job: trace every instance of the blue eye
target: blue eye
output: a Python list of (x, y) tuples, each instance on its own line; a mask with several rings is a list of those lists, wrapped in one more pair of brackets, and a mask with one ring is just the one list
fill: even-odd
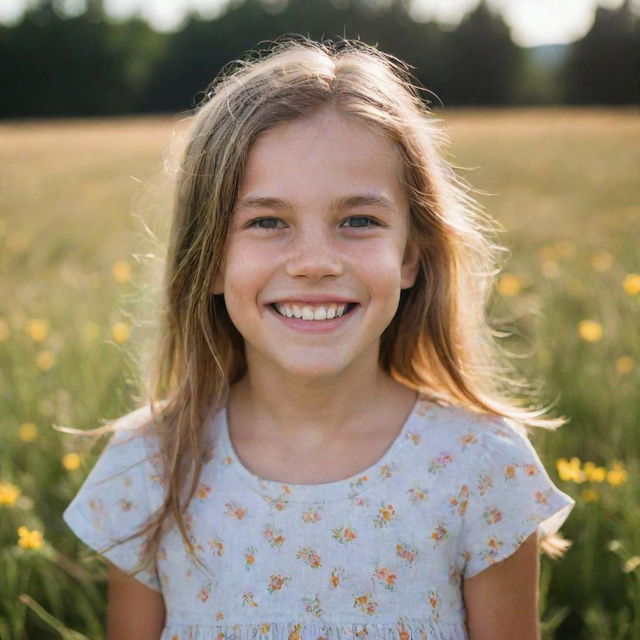
[[(260, 218), (257, 218), (251, 221), (248, 225), (250, 227), (265, 229), (274, 229), (279, 228), (276, 226), (279, 221), (279, 219), (272, 217), (264, 217)], [(259, 223), (275, 223), (275, 225), (269, 224), (264, 226)]]
[[(349, 218), (344, 222), (355, 221), (361, 221), (356, 224), (351, 224), (347, 226), (354, 228), (366, 228), (372, 225), (366, 223), (371, 223), (376, 226), (380, 226), (379, 222), (372, 218), (367, 216), (353, 216)], [(361, 223), (364, 222), (364, 224)]]

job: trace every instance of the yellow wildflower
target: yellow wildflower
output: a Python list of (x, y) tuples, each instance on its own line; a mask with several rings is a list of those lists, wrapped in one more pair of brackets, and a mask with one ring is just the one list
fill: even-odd
[(30, 531), (26, 526), (20, 526), (17, 531), (19, 536), (18, 543), (19, 546), (26, 549), (40, 549), (43, 544), (43, 536), (42, 532), (35, 530)]
[(594, 463), (589, 461), (584, 464), (583, 469), (587, 480), (593, 482), (601, 483), (606, 480), (606, 476), (607, 470), (603, 467), (597, 467)]
[(517, 276), (509, 273), (505, 273), (500, 276), (497, 285), (497, 291), (503, 296), (513, 297), (519, 294), (523, 286), (522, 280)]
[(127, 282), (131, 280), (132, 271), (130, 266), (126, 261), (118, 260), (112, 267), (112, 272), (113, 276), (118, 283), (122, 284)]
[(9, 326), (7, 322), (2, 318), (0, 318), (0, 341), (6, 341), (8, 337), (9, 333)]
[(588, 502), (594, 502), (598, 501), (599, 497), (599, 493), (597, 489), (587, 488), (589, 489), (584, 489), (581, 493), (581, 497), (583, 501)]
[(126, 323), (122, 322), (117, 322), (112, 325), (111, 330), (112, 336), (115, 342), (120, 343), (124, 342), (129, 339), (130, 333), (130, 328)]
[(72, 471), (78, 469), (80, 465), (81, 461), (79, 454), (72, 452), (65, 454), (62, 458), (62, 464), (65, 469)]
[(55, 363), (55, 353), (50, 350), (43, 350), (37, 354), (35, 362), (37, 367), (43, 371), (47, 371), (52, 368)]
[(562, 481), (571, 481), (579, 484), (585, 482), (586, 478), (584, 471), (580, 468), (581, 462), (579, 458), (573, 457), (569, 462), (565, 458), (561, 458), (556, 461), (556, 467)]
[(578, 326), (578, 333), (582, 339), (588, 342), (594, 342), (598, 341), (602, 338), (603, 332), (602, 325), (598, 322), (594, 320), (582, 320)]
[(608, 471), (607, 476), (607, 480), (611, 486), (618, 486), (625, 483), (627, 479), (628, 474), (624, 467), (623, 463), (616, 461), (614, 464), (612, 469)]
[(618, 358), (615, 364), (617, 371), (622, 374), (626, 374), (631, 372), (635, 364), (635, 362), (633, 358), (627, 355)]
[(635, 273), (631, 273), (626, 276), (623, 282), (623, 287), (626, 293), (630, 296), (640, 294), (640, 274)]
[(45, 319), (34, 318), (28, 321), (25, 328), (28, 335), (36, 342), (42, 342), (47, 336), (49, 332), (49, 322)]
[(613, 264), (613, 260), (611, 254), (601, 251), (592, 256), (591, 261), (592, 266), (595, 271), (604, 272), (609, 270)]
[(640, 556), (635, 555), (628, 559), (623, 566), (623, 573), (629, 573), (635, 570), (640, 564)]
[(19, 424), (18, 431), (18, 438), (24, 442), (30, 442), (36, 439), (38, 431), (36, 425), (30, 422)]
[(0, 505), (13, 506), (19, 498), (21, 493), (19, 488), (13, 484), (7, 483), (0, 483)]

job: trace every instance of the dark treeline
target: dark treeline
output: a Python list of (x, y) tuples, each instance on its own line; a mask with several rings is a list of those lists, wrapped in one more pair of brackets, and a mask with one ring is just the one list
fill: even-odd
[(235, 0), (215, 19), (204, 19), (196, 13), (190, 13), (175, 33), (157, 33), (139, 16), (120, 23), (107, 20), (101, 0), (87, 0), (86, 11), (78, 16), (65, 15), (62, 0), (41, 0), (13, 27), (0, 27), (0, 118), (175, 112), (186, 110), (198, 103), (211, 80), (227, 62), (241, 57), (258, 42), (272, 40), (283, 34), (300, 34), (316, 39), (341, 37), (359, 38), (410, 63), (418, 80), (432, 92), (424, 97), (435, 106), (553, 104), (638, 104), (640, 100), (640, 20), (632, 11), (628, 0), (618, 9), (598, 8), (593, 26), (585, 37), (567, 47), (550, 47), (542, 57), (515, 45), (501, 16), (491, 11), (483, 0), (454, 29), (444, 30), (434, 23), (416, 23), (409, 17), (409, 0)]

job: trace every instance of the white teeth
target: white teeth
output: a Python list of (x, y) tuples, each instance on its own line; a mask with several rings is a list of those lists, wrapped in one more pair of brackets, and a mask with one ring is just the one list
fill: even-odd
[(324, 305), (309, 305), (299, 306), (295, 304), (281, 303), (275, 303), (275, 307), (280, 314), (288, 318), (294, 317), (300, 319), (317, 321), (339, 317), (344, 314), (348, 304), (331, 303)]

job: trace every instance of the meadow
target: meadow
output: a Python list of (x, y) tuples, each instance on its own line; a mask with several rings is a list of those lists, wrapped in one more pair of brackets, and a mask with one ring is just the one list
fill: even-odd
[[(0, 287), (0, 640), (102, 638), (106, 598), (106, 566), (70, 532), (60, 516), (94, 463), (104, 440), (89, 446), (52, 428), (54, 424), (88, 430), (131, 410), (141, 392), (137, 366), (151, 338), (152, 290), (147, 277), (156, 270), (162, 247), (143, 226), (161, 239), (166, 230), (172, 189), (162, 170), (173, 168), (168, 148), (173, 133), (183, 126), (177, 117), (0, 122)], [(440, 113), (451, 139), (448, 159), (477, 191), (472, 193), (505, 228), (498, 240), (509, 249), (489, 307), (496, 328), (508, 334), (500, 341), (519, 373), (533, 382), (543, 404), (554, 404), (550, 415), (567, 417), (568, 422), (555, 432), (537, 429), (531, 438), (554, 482), (578, 503), (560, 533), (569, 545), (563, 558), (541, 557), (540, 608), (543, 639), (640, 639), (640, 181), (640, 112), (636, 110), (528, 110), (447, 111)]]

